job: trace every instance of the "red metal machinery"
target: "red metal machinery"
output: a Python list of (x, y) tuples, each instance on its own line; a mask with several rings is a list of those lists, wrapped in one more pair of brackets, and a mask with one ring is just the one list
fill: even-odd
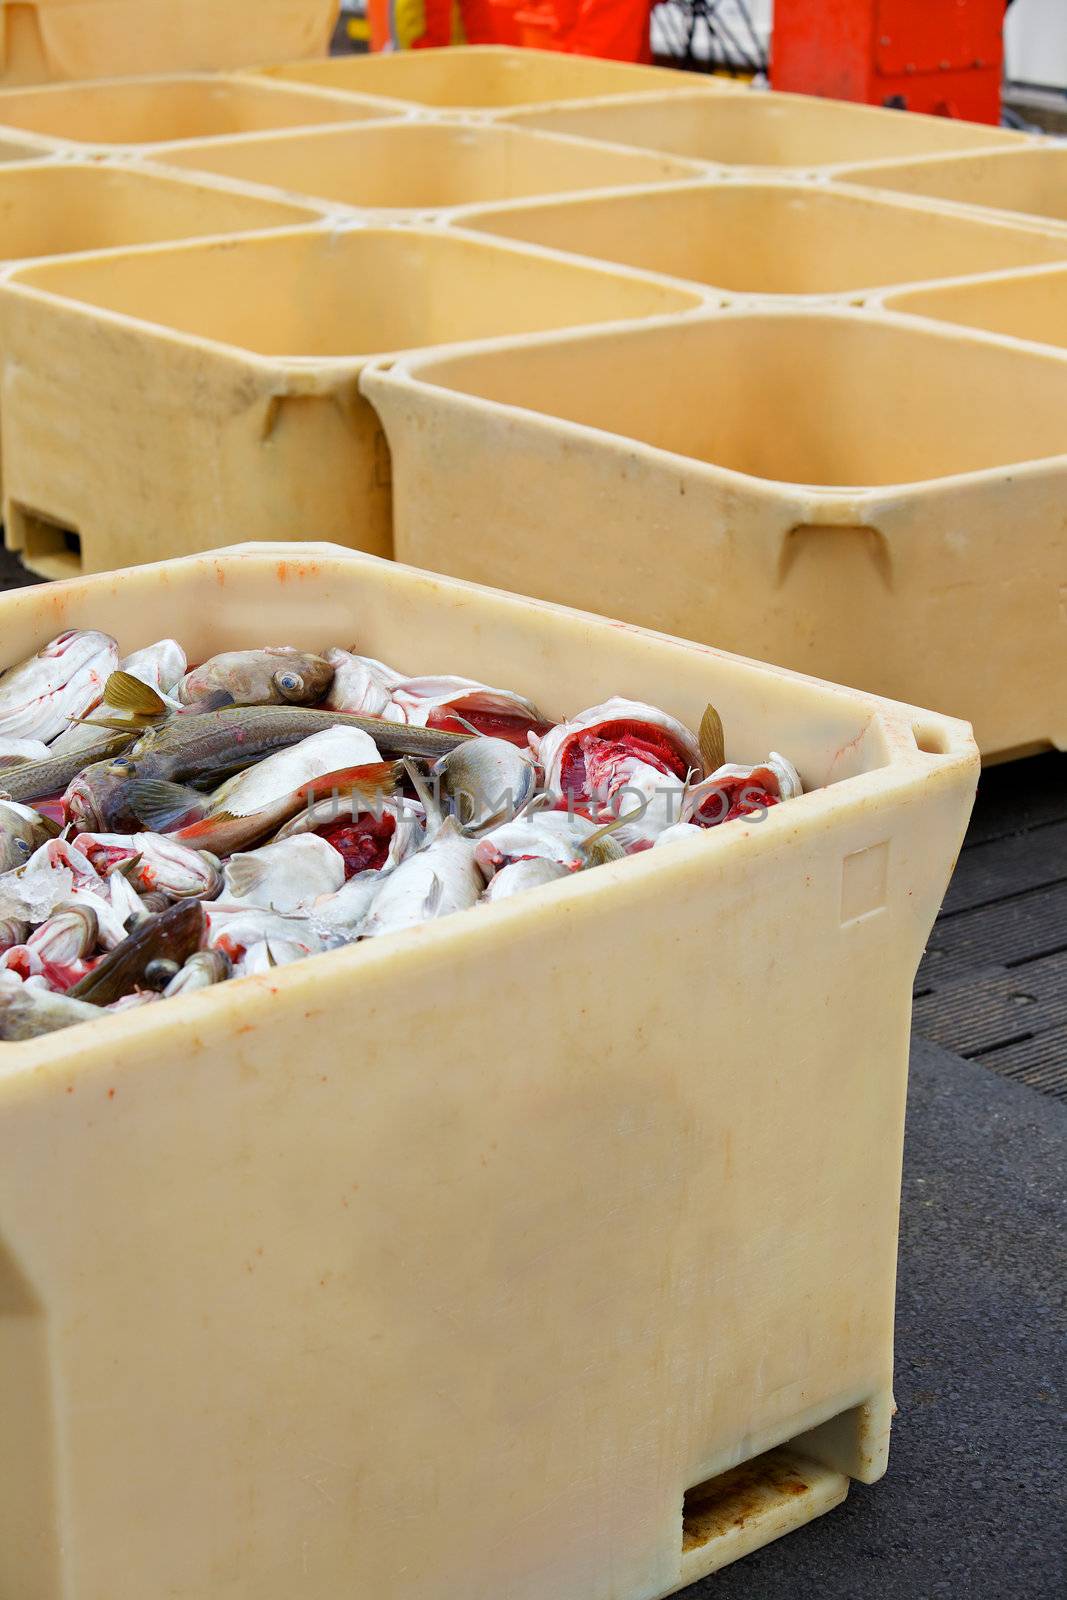
[(775, 0), (770, 81), (775, 89), (902, 108), (994, 124), (999, 123), (1005, 0)]

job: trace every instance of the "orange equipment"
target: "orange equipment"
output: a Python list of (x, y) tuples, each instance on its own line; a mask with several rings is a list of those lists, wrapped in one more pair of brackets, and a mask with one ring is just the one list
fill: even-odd
[(924, 112), (994, 124), (999, 123), (1005, 0), (817, 0), (775, 0), (771, 71), (773, 88)]

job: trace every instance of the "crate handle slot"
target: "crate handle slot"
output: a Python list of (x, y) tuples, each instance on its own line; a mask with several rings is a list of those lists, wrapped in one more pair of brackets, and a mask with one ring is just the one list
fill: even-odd
[(20, 552), (25, 566), (40, 576), (53, 579), (77, 577), (83, 572), (83, 556), (81, 535), (72, 525), (13, 501), (8, 508), (6, 540), (9, 549)]
[(859, 553), (869, 561), (880, 583), (889, 591), (892, 587), (892, 566), (889, 546), (884, 534), (877, 528), (864, 524), (813, 523), (793, 525), (785, 534), (779, 555), (778, 586), (784, 585), (801, 562), (806, 563), (810, 559), (820, 563), (831, 560), (836, 566), (848, 551)]

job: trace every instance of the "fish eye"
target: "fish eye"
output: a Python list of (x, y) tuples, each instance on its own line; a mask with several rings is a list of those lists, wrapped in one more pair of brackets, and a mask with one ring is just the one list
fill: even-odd
[(32, 851), (30, 844), (26, 841), (18, 838), (15, 842), (16, 851), (23, 856), (27, 858), (31, 855)]
[(301, 686), (301, 681), (297, 674), (290, 672), (283, 672), (278, 675), (279, 686), (283, 689), (289, 691), (297, 689)]

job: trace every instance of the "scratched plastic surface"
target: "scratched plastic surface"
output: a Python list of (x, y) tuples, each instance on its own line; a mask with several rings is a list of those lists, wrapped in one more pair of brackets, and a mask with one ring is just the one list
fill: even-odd
[(721, 709), (731, 760), (787, 749), (811, 792), (767, 815), (452, 919), (0, 1052), (0, 1593), (24, 1600), (106, 1600), (167, 1594), (187, 1600), (408, 1600), (644, 1600), (665, 1595), (826, 1509), (885, 1470), (889, 1437), (895, 1259), (912, 979), (965, 831), (979, 764), (967, 727), (689, 643), (310, 543), (252, 547), (0, 595), (1, 665), (24, 656), (62, 627), (101, 626), (128, 652), (166, 632), (196, 657), (277, 638), (316, 648), (338, 638), (417, 672), (446, 669), (518, 687), (557, 718), (619, 691), (642, 696), (695, 726), (709, 699)]

